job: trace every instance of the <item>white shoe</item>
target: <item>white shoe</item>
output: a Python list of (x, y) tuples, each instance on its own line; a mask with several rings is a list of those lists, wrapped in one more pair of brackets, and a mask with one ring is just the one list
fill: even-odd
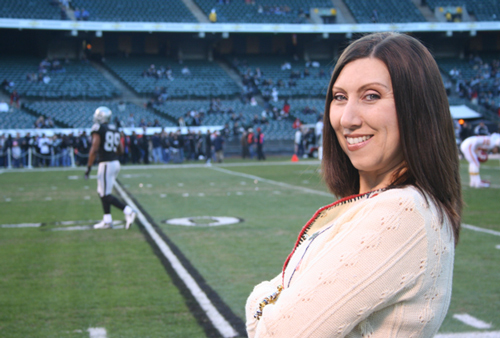
[(105, 223), (104, 220), (98, 223), (93, 226), (94, 229), (110, 229), (112, 228), (112, 224), (110, 223)]
[(483, 187), (486, 188), (490, 187), (490, 182), (488, 181), (481, 181), (479, 185), (479, 187)]
[(131, 213), (127, 215), (126, 213), (125, 217), (126, 223), (125, 228), (128, 230), (133, 223), (136, 217), (136, 212), (132, 211)]

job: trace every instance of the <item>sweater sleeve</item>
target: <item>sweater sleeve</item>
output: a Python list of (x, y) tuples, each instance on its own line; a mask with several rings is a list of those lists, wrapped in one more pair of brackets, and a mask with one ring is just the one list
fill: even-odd
[[(333, 227), (339, 227), (336, 231), (326, 231), (301, 244), (308, 246), (300, 251), (302, 258), (299, 264), (287, 267), (285, 278), (285, 287), (275, 304), (266, 305), (261, 320), (251, 322), (249, 337), (345, 337), (357, 325), (377, 311), (383, 310), (412, 299), (422, 288), (427, 267), (429, 239), (428, 229), (434, 227), (438, 229), (440, 225), (426, 204), (423, 198), (415, 199), (415, 194), (400, 194), (387, 192), (366, 201), (361, 208), (341, 217)], [(399, 325), (396, 317), (393, 325)]]
[(246, 321), (247, 331), (249, 338), (253, 337), (258, 323), (258, 320), (254, 318), (255, 313), (258, 308), (260, 302), (266, 297), (270, 295), (276, 291), (279, 284), (281, 284), (281, 279), (282, 275), (281, 273), (270, 281), (265, 281), (255, 286), (252, 292), (247, 300), (245, 308), (246, 317)]

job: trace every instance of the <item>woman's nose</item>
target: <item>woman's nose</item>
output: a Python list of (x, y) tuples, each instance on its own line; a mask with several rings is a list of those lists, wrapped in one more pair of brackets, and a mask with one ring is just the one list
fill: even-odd
[(354, 100), (348, 100), (344, 107), (340, 121), (342, 127), (350, 130), (355, 129), (362, 124), (362, 120), (360, 114), (360, 107), (358, 103)]

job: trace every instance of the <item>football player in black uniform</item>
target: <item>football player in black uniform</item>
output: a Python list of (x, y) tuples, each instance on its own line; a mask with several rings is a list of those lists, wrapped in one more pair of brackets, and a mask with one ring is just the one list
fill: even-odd
[(94, 124), (91, 129), (92, 143), (88, 159), (87, 169), (84, 176), (87, 180), (97, 154), (99, 159), (97, 182), (97, 191), (101, 200), (104, 212), (103, 220), (93, 226), (96, 229), (107, 229), (112, 228), (112, 218), (110, 210), (112, 205), (120, 209), (124, 212), (126, 224), (124, 228), (128, 229), (135, 219), (136, 213), (130, 206), (126, 205), (112, 195), (112, 190), (117, 176), (120, 170), (120, 163), (117, 156), (123, 152), (123, 148), (120, 139), (120, 135), (113, 124), (109, 124), (112, 113), (109, 108), (103, 106), (96, 109), (94, 116)]

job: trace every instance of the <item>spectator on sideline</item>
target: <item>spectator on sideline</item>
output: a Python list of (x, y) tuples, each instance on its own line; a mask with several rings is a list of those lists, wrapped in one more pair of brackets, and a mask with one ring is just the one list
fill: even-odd
[(257, 159), (260, 160), (265, 160), (266, 158), (263, 150), (264, 144), (264, 135), (262, 132), (260, 127), (259, 127), (256, 129), (257, 133), (255, 138), (255, 142), (257, 147)]
[(335, 67), (327, 93), (326, 101), (322, 173), (328, 187), (340, 200), (318, 210), (302, 230), (293, 250), (286, 260), (282, 272), (272, 279), (256, 286), (246, 302), (246, 325), (248, 337), (387, 337), (391, 336), (423, 338), (434, 337), (443, 321), (450, 303), (455, 245), (459, 237), (462, 204), (458, 157), (448, 100), (438, 66), (429, 51), (417, 40), (407, 35), (390, 32), (366, 35), (350, 44), (341, 55)]
[(489, 135), (490, 133), (488, 129), (488, 128), (482, 120), (474, 129), (474, 134), (477, 135)]
[(225, 141), (223, 137), (219, 131), (215, 131), (217, 132), (214, 132), (215, 136), (215, 138), (213, 142), (214, 149), (216, 157), (216, 162), (218, 163), (222, 163), (224, 159), (224, 141)]

